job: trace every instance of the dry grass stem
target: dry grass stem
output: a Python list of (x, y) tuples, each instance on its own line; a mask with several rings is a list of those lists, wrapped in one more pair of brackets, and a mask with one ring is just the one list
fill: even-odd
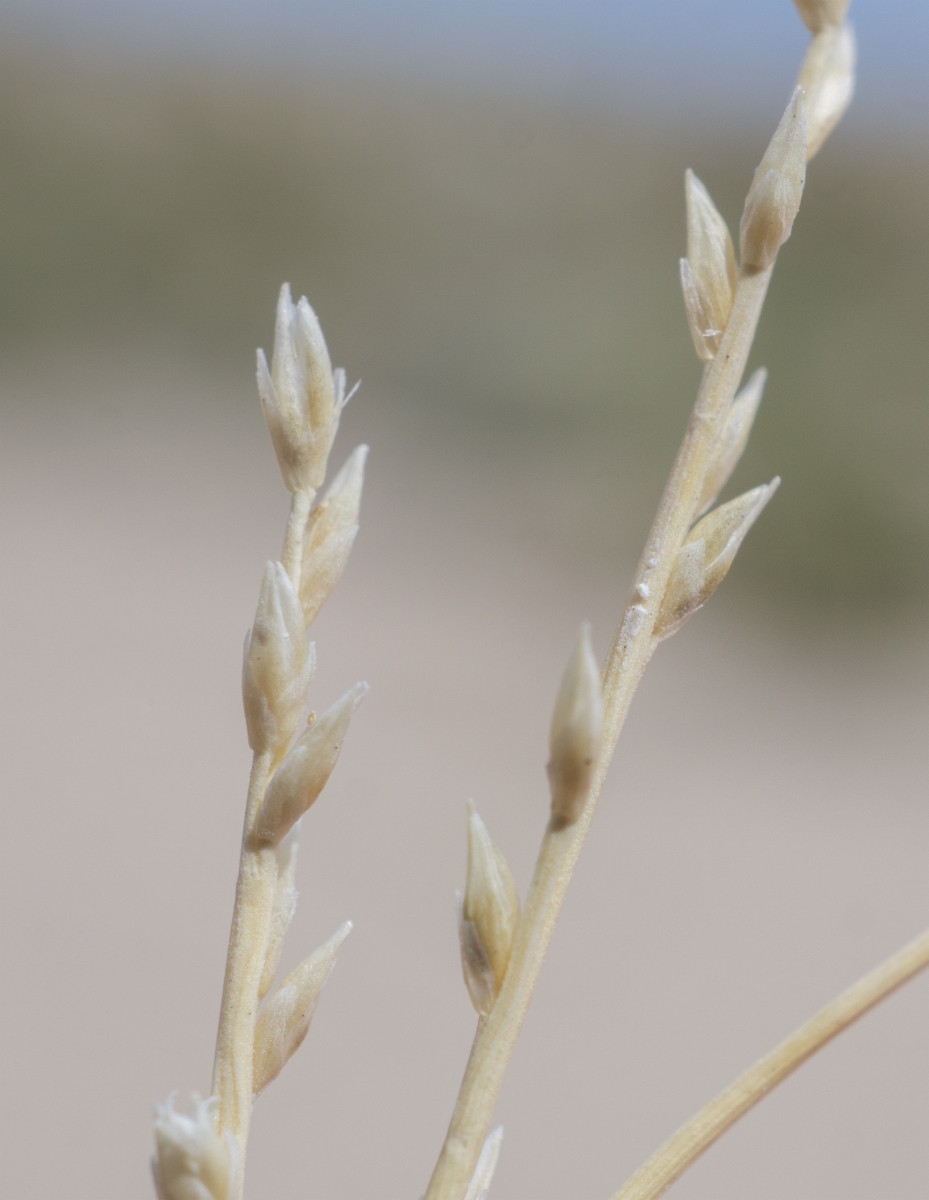
[(899, 987), (929, 966), (929, 931), (906, 946), (821, 1010), (701, 1110), (660, 1148), (611, 1199), (616, 1200), (657, 1200), (691, 1164), (742, 1116), (819, 1049)]
[[(339, 579), (355, 539), (367, 448), (357, 448), (320, 502), (314, 507), (347, 396), (344, 371), (333, 371), (319, 322), (305, 298), (295, 305), (285, 284), (279, 299), (272, 364), (258, 351), (258, 390), (291, 504), (280, 561), (267, 563), (254, 622), (245, 642), (242, 684), (248, 741), (254, 751), (215, 1055), (212, 1098), (197, 1108), (190, 1130), (172, 1109), (159, 1109), (153, 1169), (161, 1200), (240, 1200), (253, 1099), (272, 1081), (305, 1038), (319, 994), (350, 927), (349, 922), (295, 970), (270, 997), (285, 937), (296, 907), (295, 876), (300, 822), (334, 770), (352, 716), (368, 687), (356, 684), (299, 737), (315, 665), (315, 646), (307, 641), (307, 628)], [(183, 1140), (184, 1156), (175, 1150)]]
[[(740, 388), (777, 254), (790, 235), (805, 187), (806, 167), (848, 105), (854, 86), (855, 39), (845, 22), (846, 0), (796, 0), (813, 37), (794, 92), (754, 175), (741, 218), (739, 263), (728, 227), (696, 174), (686, 173), (687, 255), (679, 262), (685, 311), (703, 372), (695, 403), (635, 574), (629, 598), (601, 672), (593, 655), (589, 626), (582, 627), (557, 694), (549, 735), (551, 810), (522, 912), (510, 868), (472, 804), (469, 808), (467, 881), (459, 906), (459, 930), (464, 981), (478, 1016), (477, 1029), (456, 1105), (424, 1200), (484, 1200), (501, 1150), (502, 1128), (489, 1132), (498, 1097), (635, 690), (658, 643), (674, 633), (708, 600), (727, 574), (747, 533), (777, 490), (778, 478), (714, 507), (744, 451), (765, 386), (763, 368)], [(305, 298), (294, 304), (286, 284), (280, 293), (272, 364), (258, 351), (258, 391), (291, 505), (281, 557), (265, 568), (254, 623), (245, 641), (242, 683), (248, 741), (254, 752), (216, 1048), (212, 1096), (184, 1117), (169, 1103), (156, 1111), (154, 1175), (159, 1200), (241, 1200), (252, 1103), (304, 1041), (324, 984), (351, 926), (348, 922), (273, 989), (285, 936), (296, 907), (295, 875), (301, 823), (335, 768), (352, 716), (368, 689), (359, 682), (302, 730), (316, 657), (306, 632), (344, 571), (357, 531), (367, 447), (356, 448), (317, 504), (342, 411), (349, 398), (344, 371), (333, 369), (319, 322)], [(839, 997), (735, 1082), (668, 1141), (613, 1199), (654, 1200), (722, 1133), (811, 1054), (929, 963), (929, 934), (925, 934)]]
[[(747, 197), (741, 227), (741, 263), (730, 304), (727, 292), (731, 279), (727, 238), (708, 193), (691, 173), (687, 176), (688, 258), (682, 271), (685, 306), (698, 354), (706, 363), (693, 412), (640, 560), (627, 607), (611, 645), (602, 675), (603, 739), (583, 795), (574, 798), (569, 822), (554, 814), (545, 832), (503, 985), (490, 1013), (479, 1024), (449, 1127), (425, 1200), (463, 1200), (475, 1170), (512, 1055), (634, 691), (659, 640), (673, 632), (709, 595), (728, 570), (740, 542), (778, 483), (759, 488), (706, 517), (692, 530), (694, 520), (718, 494), (743, 449), (765, 379), (754, 376), (734, 413), (733, 405), (745, 368), (778, 250), (789, 236), (802, 194), (808, 153), (803, 89), (797, 88), (759, 165)], [(824, 4), (823, 23), (831, 22), (838, 9)], [(822, 82), (814, 75), (807, 84), (816, 88)]]

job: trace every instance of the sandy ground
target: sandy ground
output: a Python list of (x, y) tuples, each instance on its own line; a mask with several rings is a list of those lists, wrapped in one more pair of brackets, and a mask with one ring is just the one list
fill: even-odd
[[(238, 692), (240, 642), (252, 616), (263, 560), (277, 553), (286, 502), (257, 416), (222, 418), (218, 384), (194, 369), (162, 377), (83, 362), (27, 385), (27, 371), (5, 378), (3, 943), (4, 1185), (7, 1200), (118, 1200), (149, 1196), (150, 1104), (172, 1091), (207, 1090), (249, 760)], [(499, 1108), (507, 1134), (492, 1200), (604, 1200), (672, 1129), (816, 1008), (927, 925), (926, 644), (866, 623), (831, 631), (767, 622), (723, 593), (656, 657), (635, 704)], [(423, 1191), (448, 1118), (474, 1024), (458, 967), (452, 896), (464, 877), (466, 798), (473, 796), (524, 892), (546, 813), (545, 740), (552, 698), (578, 622), (590, 617), (601, 656), (629, 580), (629, 558), (605, 564), (530, 535), (497, 498), (472, 486), (476, 471), (452, 439), (423, 435), (396, 409), (360, 398), (350, 411), (338, 458), (362, 438), (375, 444), (360, 538), (344, 581), (317, 623), (319, 666), (313, 694), (323, 707), (360, 677), (373, 685), (330, 786), (305, 823), (300, 903), (283, 965), (293, 965), (349, 916), (355, 923), (303, 1050), (258, 1105), (249, 1156), (250, 1196), (415, 1200)], [(707, 1156), (672, 1193), (684, 1199), (904, 1200), (929, 1194), (925, 1134), (929, 1105), (929, 977), (917, 981), (804, 1068)]]

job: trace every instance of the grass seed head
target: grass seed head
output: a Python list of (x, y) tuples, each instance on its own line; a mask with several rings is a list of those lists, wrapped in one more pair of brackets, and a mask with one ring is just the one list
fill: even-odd
[(353, 926), (346, 921), (332, 937), (296, 968), (266, 1002), (259, 1015), (255, 1028), (253, 1089), (256, 1096), (275, 1078), (306, 1037), (322, 989), (335, 963), (338, 951)]
[(255, 837), (258, 844), (275, 845), (283, 839), (320, 795), (337, 763), (353, 714), (368, 691), (368, 683), (360, 682), (353, 686), (304, 732), (273, 775), (255, 826)]
[(798, 81), (806, 95), (807, 131), (807, 160), (812, 159), (840, 120), (852, 99), (855, 85), (856, 49), (854, 33), (850, 26), (845, 25), (838, 28), (827, 27), (813, 39), (806, 56)]
[(678, 555), (665, 592), (654, 631), (657, 638), (665, 638), (677, 631), (709, 598), (725, 577), (745, 536), (778, 487), (781, 480), (775, 478), (770, 484), (757, 487), (712, 511), (693, 527)]
[(261, 1000), (271, 988), (279, 965), (285, 936), (295, 914), (298, 898), (298, 893), (295, 884), (299, 844), (299, 820), (276, 847), (277, 875), (268, 934), (268, 941), (258, 995)]
[(263, 580), (254, 624), (246, 640), (243, 665), (243, 698), (250, 746), (257, 754), (272, 751), (280, 753), (295, 732), (315, 665), (315, 647), (307, 643), (302, 608), (295, 589), (283, 566), (277, 562), (268, 562)]
[(151, 1164), (158, 1200), (228, 1200), (231, 1194), (234, 1159), (234, 1151), (229, 1138), (222, 1137), (216, 1127), (214, 1116), (215, 1098), (203, 1100), (196, 1093), (192, 1097), (193, 1116), (187, 1116), (175, 1111), (173, 1095), (164, 1105), (157, 1105), (154, 1127), (156, 1152)]
[(486, 949), (483, 944), (474, 922), (466, 920), (463, 915), (463, 900), (460, 893), (456, 893), (458, 912), (458, 931), (463, 977), (474, 1009), (481, 1016), (489, 1015), (496, 997), (496, 984), (493, 969)]
[(311, 623), (336, 585), (345, 567), (359, 527), (358, 521), (368, 447), (363, 445), (356, 448), (332, 482), (321, 502), (310, 513), (303, 540), (300, 594), (306, 625)]
[[(473, 1002), (479, 1012), (489, 1012), (487, 990), (491, 1006), (502, 985), (506, 972), (519, 919), (519, 902), (517, 890), (504, 856), (491, 838), (484, 823), (469, 802), (468, 843), (468, 861), (465, 893), (461, 911), (461, 923), (471, 927), (461, 933), (463, 967)], [(481, 1007), (468, 980), (469, 967), (474, 974)]]
[(746, 199), (741, 224), (741, 265), (744, 272), (753, 272), (767, 269), (773, 265), (780, 247), (789, 237), (801, 200), (805, 179), (807, 133), (803, 91), (798, 86), (756, 171)]
[(687, 213), (687, 257), (681, 260), (681, 278), (686, 310), (696, 350), (701, 359), (708, 362), (714, 357), (729, 319), (737, 280), (737, 269), (734, 249), (728, 229), (702, 182), (689, 169), (685, 176), (685, 193)]
[(795, 4), (804, 23), (814, 35), (820, 33), (829, 27), (840, 27), (844, 21), (850, 0), (795, 0)]
[(334, 373), (325, 340), (317, 316), (304, 296), (295, 306), (286, 283), (281, 290), (278, 303), (274, 347), (270, 371), (263, 351), (258, 351), (257, 375), (259, 394), (285, 484), (291, 492), (312, 490), (320, 487), (324, 479), (327, 460), (338, 427), (341, 410), (346, 402), (343, 371)]
[(554, 709), (550, 733), (550, 758), (547, 768), (551, 793), (553, 818), (565, 824), (573, 824), (579, 817), (585, 802), (601, 740), (604, 710), (601, 679), (590, 641), (590, 625), (585, 623), (581, 628), (577, 642), (562, 679)]
[(753, 374), (746, 385), (735, 397), (727, 415), (721, 432), (712, 453), (704, 480), (704, 484), (697, 510), (698, 517), (706, 512), (714, 503), (731, 476), (745, 448), (762, 397), (768, 372), (763, 368), (758, 368)]

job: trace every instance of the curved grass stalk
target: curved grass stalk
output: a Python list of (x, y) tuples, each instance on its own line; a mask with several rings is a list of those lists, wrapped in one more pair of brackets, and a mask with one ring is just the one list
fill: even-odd
[(656, 1200), (729, 1128), (818, 1050), (893, 992), (929, 966), (929, 935), (929, 930), (900, 950), (816, 1014), (709, 1103), (669, 1139), (613, 1196), (611, 1200)]

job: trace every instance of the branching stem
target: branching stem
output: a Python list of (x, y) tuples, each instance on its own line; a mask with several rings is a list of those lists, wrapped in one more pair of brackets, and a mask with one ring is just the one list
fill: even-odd
[(770, 269), (741, 277), (728, 326), (716, 358), (705, 369), (689, 425), (664, 492), (636, 574), (631, 597), (608, 654), (604, 672), (605, 717), (602, 747), (584, 811), (576, 823), (562, 828), (551, 822), (546, 830), (520, 922), (504, 984), (490, 1015), (478, 1028), (451, 1122), (425, 1200), (463, 1200), (490, 1126), (508, 1065), (532, 996), (574, 870), (582, 849), (632, 697), (655, 647), (653, 629), (675, 559), (693, 520), (712, 449), (743, 375), (771, 275)]

